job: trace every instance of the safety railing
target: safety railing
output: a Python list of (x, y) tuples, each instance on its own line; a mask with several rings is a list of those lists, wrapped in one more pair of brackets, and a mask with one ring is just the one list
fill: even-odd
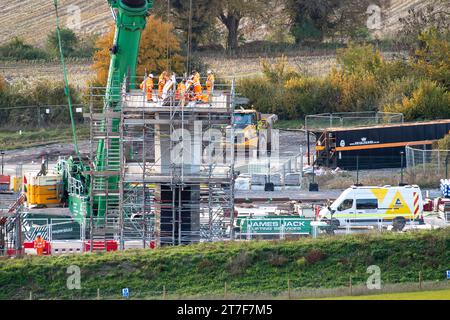
[(378, 112), (346, 112), (342, 113), (328, 113), (313, 115), (307, 115), (305, 118), (305, 130), (323, 130), (329, 128), (352, 127), (373, 126), (378, 125), (400, 123), (404, 123), (404, 115), (400, 113)]
[(420, 178), (429, 177), (436, 177), (436, 183), (438, 183), (440, 179), (444, 178), (448, 179), (450, 176), (450, 150), (442, 150), (434, 149), (432, 150), (415, 146), (407, 146), (405, 150), (407, 172)]

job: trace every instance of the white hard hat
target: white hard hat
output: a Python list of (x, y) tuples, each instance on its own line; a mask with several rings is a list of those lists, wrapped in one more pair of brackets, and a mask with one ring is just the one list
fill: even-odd
[(210, 74), (213, 72), (210, 70), (208, 70), (207, 73)]
[(151, 73), (150, 75), (149, 73), (149, 77), (152, 78), (155, 76)]
[(37, 237), (43, 236), (41, 234), (41, 233), (37, 233)]

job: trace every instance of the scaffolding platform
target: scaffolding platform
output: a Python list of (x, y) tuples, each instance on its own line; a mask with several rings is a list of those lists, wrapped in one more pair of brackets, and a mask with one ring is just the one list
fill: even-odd
[[(95, 198), (106, 203), (106, 214), (99, 218), (93, 210), (86, 217), (86, 229), (90, 234), (91, 241), (118, 240), (122, 248), (127, 241), (141, 241), (144, 248), (150, 243), (161, 245), (176, 245), (221, 240), (232, 237), (234, 202), (234, 156), (227, 161), (217, 155), (226, 153), (218, 147), (226, 145), (234, 147), (231, 135), (234, 111), (234, 83), (221, 86), (221, 90), (210, 94), (208, 103), (196, 101), (177, 100), (175, 92), (170, 92), (164, 101), (148, 102), (143, 90), (122, 89), (120, 105), (113, 108), (104, 105), (105, 88), (91, 88), (90, 112), (84, 116), (91, 120), (91, 162), (95, 164), (99, 144), (105, 145), (104, 166), (100, 168), (93, 167), (89, 172), (91, 179), (91, 209)], [(119, 122), (119, 130), (112, 129)], [(134, 220), (139, 217), (139, 224)]]

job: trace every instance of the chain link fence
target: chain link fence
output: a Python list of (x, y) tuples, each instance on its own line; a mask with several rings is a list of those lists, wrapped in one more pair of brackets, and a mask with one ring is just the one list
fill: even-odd
[[(450, 288), (449, 281), (424, 281), (419, 273), (416, 278), (411, 277), (408, 282), (400, 283), (382, 283), (380, 289), (369, 289), (365, 281), (365, 275), (349, 275), (347, 283), (335, 288), (315, 287), (304, 287), (301, 279), (292, 278), (278, 279), (278, 290), (272, 291), (266, 291), (267, 282), (245, 279), (246, 286), (253, 286), (261, 289), (252, 293), (246, 293), (236, 281), (224, 282), (222, 287), (216, 286), (210, 289), (213, 293), (208, 295), (202, 294), (185, 294), (184, 290), (169, 284), (146, 290), (145, 286), (128, 288), (128, 297), (125, 297), (120, 286), (115, 288), (100, 286), (96, 288), (92, 286), (84, 286), (82, 281), (80, 290), (60, 290), (59, 294), (50, 294), (41, 290), (23, 291), (9, 298), (17, 300), (113, 300), (192, 300), (196, 299), (205, 300), (235, 300), (244, 299), (249, 300), (260, 299), (264, 300), (279, 299), (310, 299), (355, 296), (402, 293), (410, 293), (425, 291), (445, 290)], [(311, 285), (315, 285), (315, 280), (312, 280)], [(66, 284), (61, 282), (61, 287)]]
[(430, 177), (437, 179), (437, 181), (444, 178), (448, 179), (450, 172), (450, 150), (430, 150), (425, 148), (406, 146), (406, 165), (408, 173), (415, 176)]
[(328, 113), (306, 116), (305, 121), (305, 126), (306, 130), (323, 130), (329, 128), (360, 127), (371, 126), (390, 124), (404, 123), (404, 116), (400, 113), (378, 112), (344, 112), (342, 113)]

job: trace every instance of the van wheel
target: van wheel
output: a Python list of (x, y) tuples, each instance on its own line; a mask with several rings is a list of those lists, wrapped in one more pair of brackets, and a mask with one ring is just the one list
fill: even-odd
[[(335, 230), (337, 230), (340, 225), (340, 223), (338, 219), (334, 219), (328, 220), (329, 219), (324, 219), (323, 221), (328, 223), (328, 225), (325, 230), (327, 234), (335, 234)], [(328, 222), (329, 220), (329, 224)]]
[(395, 231), (402, 231), (404, 228), (406, 224), (406, 219), (403, 217), (396, 217), (392, 223), (394, 232)]
[(340, 223), (338, 219), (333, 218), (332, 220), (331, 218), (330, 225), (334, 228), (338, 228), (340, 225)]

